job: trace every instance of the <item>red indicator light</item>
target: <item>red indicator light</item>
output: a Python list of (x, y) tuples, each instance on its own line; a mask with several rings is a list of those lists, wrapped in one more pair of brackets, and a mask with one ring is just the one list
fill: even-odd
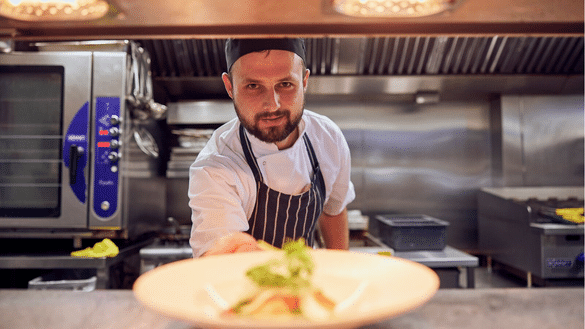
[(110, 142), (98, 142), (97, 145), (99, 147), (110, 147)]
[(109, 131), (108, 133), (108, 130), (100, 130), (99, 133), (99, 135), (104, 136), (104, 135), (108, 135)]

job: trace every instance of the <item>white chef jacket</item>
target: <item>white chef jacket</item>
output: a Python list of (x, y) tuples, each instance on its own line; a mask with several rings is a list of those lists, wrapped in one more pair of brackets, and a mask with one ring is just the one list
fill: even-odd
[[(192, 228), (190, 241), (194, 257), (198, 257), (210, 248), (216, 240), (228, 234), (249, 229), (248, 221), (255, 206), (257, 188), (255, 178), (243, 154), (238, 132), (240, 121), (235, 118), (217, 129), (190, 168), (190, 175), (188, 195), (190, 199), (189, 204), (192, 210)], [(349, 147), (339, 127), (328, 118), (306, 109), (299, 124), (300, 134), (306, 133), (312, 143), (320, 165), (326, 188), (324, 212), (331, 215), (338, 215), (355, 197), (354, 187), (350, 180), (351, 166)], [(272, 189), (291, 195), (302, 193), (307, 189), (312, 177), (312, 167), (304, 141), (299, 137), (293, 146), (280, 151), (274, 143), (264, 143), (246, 131), (265, 183)]]

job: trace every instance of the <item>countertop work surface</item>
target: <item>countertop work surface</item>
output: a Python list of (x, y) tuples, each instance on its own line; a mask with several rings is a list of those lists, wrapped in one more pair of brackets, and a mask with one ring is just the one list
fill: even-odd
[[(540, 328), (584, 328), (584, 291), (582, 287), (572, 288), (505, 288), (483, 289), (442, 289), (426, 304), (406, 314), (378, 323), (362, 327), (363, 329), (394, 328), (406, 329), (411, 328), (423, 329), (430, 328), (498, 328)], [(0, 328), (56, 328), (60, 329), (73, 328), (163, 328), (167, 329), (190, 328), (197, 326), (160, 315), (139, 303), (135, 298), (131, 290), (97, 290), (90, 292), (80, 292), (57, 290), (10, 290), (0, 290)]]

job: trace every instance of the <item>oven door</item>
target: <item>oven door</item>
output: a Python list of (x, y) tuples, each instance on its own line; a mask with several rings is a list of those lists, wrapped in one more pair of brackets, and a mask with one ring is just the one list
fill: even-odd
[(89, 125), (91, 109), (92, 53), (72, 52), (54, 52), (20, 53), (0, 54), (0, 228), (69, 229), (88, 228), (88, 191)]

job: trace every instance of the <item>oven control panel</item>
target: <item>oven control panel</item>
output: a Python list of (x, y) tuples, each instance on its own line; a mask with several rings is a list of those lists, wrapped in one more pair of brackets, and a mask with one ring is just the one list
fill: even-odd
[(95, 143), (94, 147), (95, 151), (94, 164), (94, 198), (93, 207), (95, 212), (99, 217), (106, 218), (110, 217), (116, 212), (118, 205), (119, 165), (121, 154), (119, 149), (121, 145), (120, 138), (121, 130), (120, 126), (121, 122), (120, 117), (120, 98), (116, 97), (97, 97), (95, 107)]

